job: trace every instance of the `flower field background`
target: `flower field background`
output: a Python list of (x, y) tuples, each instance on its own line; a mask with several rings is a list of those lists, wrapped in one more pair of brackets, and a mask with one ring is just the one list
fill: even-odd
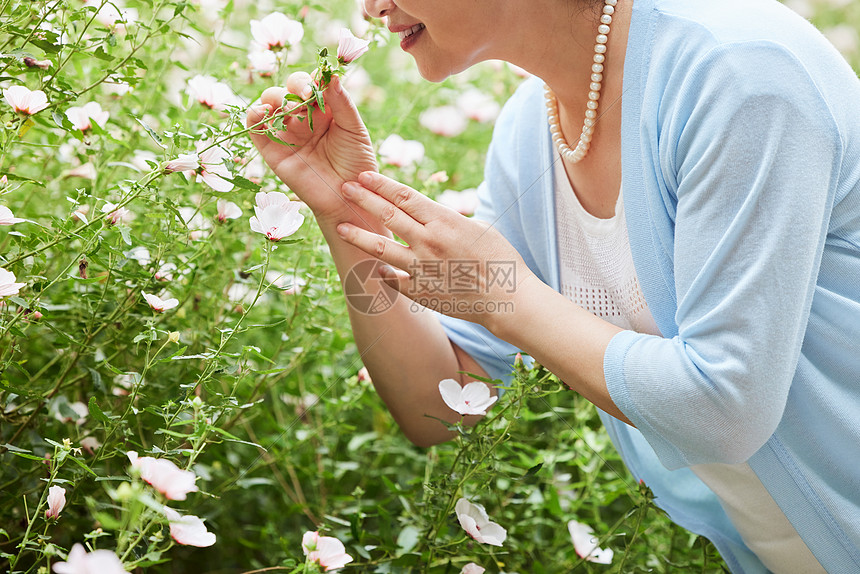
[[(476, 428), (454, 427), (454, 442), (419, 450), (404, 439), (371, 386), (352, 340), (340, 283), (312, 216), (263, 165), (248, 139), (244, 112), (267, 86), (283, 85), (290, 73), (323, 67), (339, 74), (358, 105), (378, 149), (382, 171), (463, 212), (471, 213), (495, 116), (523, 77), (509, 65), (489, 62), (439, 84), (426, 83), (379, 22), (367, 20), (353, 0), (313, 3), (261, 0), (0, 0), (0, 381), (0, 571), (202, 573), (350, 571), (359, 572), (721, 572), (726, 571), (711, 544), (674, 526), (654, 505), (650, 491), (627, 473), (604, 433), (593, 407), (540, 368), (518, 368), (505, 393)], [(859, 63), (860, 1), (790, 2), (821, 28), (856, 67)], [(344, 27), (371, 43), (367, 54), (337, 58)]]

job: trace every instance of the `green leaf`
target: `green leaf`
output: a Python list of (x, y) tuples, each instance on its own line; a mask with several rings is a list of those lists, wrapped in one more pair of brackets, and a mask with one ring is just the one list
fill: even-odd
[(91, 397), (88, 406), (90, 415), (101, 422), (108, 423), (110, 422), (110, 418), (101, 410), (96, 401), (95, 397)]
[(231, 182), (237, 187), (241, 189), (244, 189), (256, 192), (260, 191), (261, 186), (239, 175), (235, 175), (232, 179), (224, 178)]
[(140, 118), (132, 116), (144, 129), (150, 136), (155, 142), (158, 145), (164, 149), (167, 149), (167, 147), (163, 142), (162, 138), (145, 122)]
[(94, 477), (98, 477), (98, 475), (84, 463), (82, 461), (75, 457), (70, 457), (71, 460), (83, 469), (88, 472)]
[(408, 553), (415, 548), (419, 540), (421, 532), (413, 526), (407, 526), (400, 531), (397, 540), (398, 554), (400, 555)]

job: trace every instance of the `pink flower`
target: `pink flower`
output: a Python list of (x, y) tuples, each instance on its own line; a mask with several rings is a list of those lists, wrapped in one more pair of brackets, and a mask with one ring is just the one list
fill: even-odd
[(478, 542), (501, 547), (507, 535), (506, 530), (496, 523), (490, 521), (486, 512), (483, 506), (478, 504), (473, 504), (464, 498), (460, 498), (455, 505), (455, 511), (461, 525), (471, 537)]
[(170, 298), (163, 300), (158, 296), (142, 292), (143, 296), (151, 308), (156, 312), (160, 313), (178, 306), (179, 301), (175, 298)]
[(494, 121), (500, 113), (501, 106), (489, 95), (476, 89), (470, 89), (460, 95), (457, 101), (458, 107), (465, 113), (468, 118), (484, 123)]
[(70, 551), (66, 562), (58, 562), (53, 565), (53, 571), (57, 574), (129, 574), (124, 568), (122, 563), (114, 552), (107, 550), (98, 550), (88, 553), (81, 544), (76, 543)]
[(38, 60), (32, 57), (27, 56), (23, 58), (23, 62), (27, 67), (32, 68), (36, 67), (46, 71), (52, 64), (50, 60)]
[(130, 450), (127, 454), (133, 468), (137, 470), (141, 478), (162, 493), (169, 500), (185, 500), (188, 493), (195, 492), (199, 489), (195, 484), (196, 477), (193, 472), (179, 469), (173, 462), (165, 459), (156, 459), (152, 457), (138, 457), (137, 453)]
[(348, 28), (342, 28), (339, 34), (337, 54), (338, 61), (344, 64), (349, 64), (368, 51), (370, 42), (356, 37), (353, 34)]
[(466, 128), (469, 120), (459, 108), (452, 106), (442, 106), (428, 109), (421, 114), (419, 119), (420, 124), (434, 133), (446, 137), (454, 137), (462, 133)]
[(102, 207), (101, 211), (107, 214), (108, 219), (111, 224), (126, 223), (132, 220), (134, 216), (129, 210), (124, 207), (117, 208), (116, 204), (110, 202), (106, 202), (105, 206)]
[(304, 221), (304, 216), (299, 213), (301, 202), (292, 202), (285, 194), (278, 192), (258, 192), (256, 196), (255, 216), (250, 217), (250, 227), (252, 231), (263, 234), (271, 241), (278, 241), (295, 233)]
[(8, 207), (4, 206), (0, 206), (0, 225), (11, 225), (22, 222), (26, 221), (25, 219), (14, 217), (12, 211)]
[(469, 563), (462, 568), (460, 574), (483, 574), (486, 569), (480, 566), (475, 563)]
[(27, 284), (25, 283), (19, 283), (15, 282), (16, 278), (13, 272), (0, 268), (0, 298), (8, 297), (13, 295), (17, 295), (21, 288)]
[(366, 367), (363, 366), (357, 373), (357, 378), (358, 382), (366, 382), (368, 383), (372, 382), (369, 372)]
[(261, 20), (250, 20), (251, 32), (255, 43), (263, 49), (277, 51), (296, 44), (302, 40), (304, 33), (302, 23), (287, 17), (284, 13), (275, 12), (266, 16)]
[(217, 203), (217, 214), (216, 219), (222, 223), (229, 219), (236, 219), (242, 216), (242, 210), (237, 204), (224, 200), (219, 199)]
[(593, 529), (589, 526), (573, 520), (568, 522), (568, 529), (577, 555), (587, 561), (602, 564), (610, 564), (614, 553), (612, 549), (602, 549), (597, 546), (597, 539), (593, 534)]
[(472, 188), (463, 191), (449, 190), (443, 191), (436, 199), (437, 202), (458, 212), (463, 215), (469, 216), (473, 215), (479, 203), (477, 190)]
[(445, 379), (439, 382), (439, 390), (445, 404), (454, 411), (462, 415), (486, 415), (486, 411), (497, 401), (498, 396), (490, 396), (490, 389), (482, 382), (471, 382), (463, 387), (456, 381), (452, 379)]
[(170, 160), (165, 163), (163, 169), (168, 172), (174, 172), (195, 171), (200, 168), (200, 160), (198, 154), (195, 153), (191, 154), (179, 154), (176, 159)]
[(232, 176), (224, 161), (231, 157), (229, 153), (220, 146), (210, 147), (211, 142), (207, 141), (197, 142), (197, 147), (200, 165), (197, 177), (198, 182), (203, 182), (210, 186), (214, 191), (223, 192), (231, 191), (234, 186), (229, 180)]
[(103, 110), (98, 102), (90, 102), (81, 107), (72, 107), (67, 110), (66, 115), (72, 124), (74, 128), (83, 132), (92, 129), (94, 122), (100, 126), (104, 126), (110, 116), (109, 112)]
[(425, 151), (423, 144), (417, 141), (409, 140), (405, 140), (397, 134), (391, 134), (380, 144), (379, 151), (379, 155), (384, 162), (394, 166), (403, 167), (408, 167), (423, 160)]
[(46, 518), (52, 518), (57, 519), (60, 513), (66, 504), (65, 489), (59, 486), (54, 485), (49, 488), (49, 492), (47, 498), (48, 509), (45, 514)]
[(241, 106), (242, 102), (235, 94), (228, 85), (218, 81), (214, 78), (210, 76), (197, 75), (190, 79), (187, 84), (186, 92), (197, 101), (205, 106), (218, 111), (223, 111), (229, 106)]
[(278, 58), (275, 53), (267, 50), (249, 52), (248, 57), (250, 64), (251, 70), (260, 74), (261, 76), (266, 77), (271, 76), (278, 68)]
[(345, 552), (345, 547), (337, 538), (324, 536), (320, 536), (318, 532), (312, 532), (308, 531), (303, 535), (302, 544), (303, 550), (309, 561), (318, 563), (326, 572), (338, 569), (353, 561), (353, 558)]
[(47, 96), (43, 91), (39, 90), (32, 91), (23, 86), (11, 86), (3, 91), (4, 98), (9, 105), (13, 108), (16, 113), (21, 113), (27, 115), (32, 115), (44, 109), (48, 106)]
[(190, 515), (183, 516), (171, 508), (164, 506), (163, 510), (169, 521), (170, 533), (173, 539), (179, 544), (200, 547), (205, 547), (212, 546), (216, 541), (216, 536), (207, 530), (202, 520), (196, 516)]

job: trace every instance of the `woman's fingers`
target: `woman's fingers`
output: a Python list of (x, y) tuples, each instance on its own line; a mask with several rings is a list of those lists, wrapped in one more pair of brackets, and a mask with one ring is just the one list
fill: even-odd
[(338, 235), (345, 241), (388, 264), (401, 269), (408, 269), (414, 262), (414, 258), (410, 248), (401, 244), (394, 240), (384, 237), (348, 223), (340, 223), (336, 229)]
[(402, 209), (382, 196), (369, 190), (356, 182), (346, 182), (342, 187), (343, 196), (360, 207), (379, 220), (384, 226), (409, 243), (419, 239), (419, 235), (424, 226), (414, 219)]
[(419, 192), (401, 183), (376, 172), (365, 171), (358, 175), (358, 181), (362, 186), (371, 191), (410, 216), (414, 220), (423, 225), (451, 214), (449, 209), (433, 201)]

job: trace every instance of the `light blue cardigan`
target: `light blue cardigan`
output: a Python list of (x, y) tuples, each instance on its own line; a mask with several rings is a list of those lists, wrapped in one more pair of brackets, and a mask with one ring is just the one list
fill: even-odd
[[(823, 566), (831, 573), (860, 573), (860, 80), (815, 28), (773, 0), (635, 0), (624, 73), (622, 163), (625, 208), (634, 262), (647, 301), (664, 338), (626, 331), (613, 338), (605, 356), (605, 375), (611, 397), (638, 430), (600, 413), (611, 437), (632, 473), (649, 484), (674, 521), (713, 540), (734, 572), (767, 572), (745, 546), (712, 494), (687, 467), (708, 462), (748, 462)], [(497, 122), (476, 217), (493, 223), (520, 252), (531, 269), (552, 288), (559, 289), (550, 140), (540, 82), (533, 78), (517, 90)], [(450, 338), (473, 356), (493, 377), (507, 378), (516, 349), (474, 324), (442, 317)]]

